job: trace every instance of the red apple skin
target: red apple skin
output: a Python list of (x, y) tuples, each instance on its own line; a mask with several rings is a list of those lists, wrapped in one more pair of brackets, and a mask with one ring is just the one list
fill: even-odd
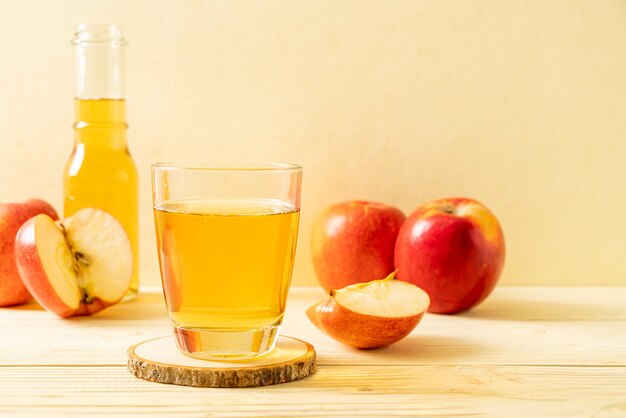
[(39, 304), (49, 311), (63, 318), (67, 318), (73, 316), (90, 315), (116, 303), (107, 303), (98, 298), (94, 298), (90, 304), (85, 304), (81, 302), (78, 307), (74, 308), (66, 305), (54, 290), (46, 274), (37, 250), (35, 228), (35, 218), (29, 218), (22, 226), (19, 230), (16, 237), (15, 254), (18, 270), (23, 282), (28, 290), (35, 298)]
[(39, 199), (31, 199), (21, 203), (0, 203), (0, 306), (9, 306), (22, 304), (28, 302), (32, 297), (23, 283), (20, 277), (17, 266), (14, 253), (14, 245), (17, 232), (23, 223), (32, 217), (40, 213), (45, 213), (57, 221), (58, 215), (49, 203)]
[(25, 222), (19, 230), (16, 237), (15, 255), (19, 272), (25, 285), (32, 294), (37, 295), (37, 302), (46, 309), (62, 317), (68, 317), (72, 315), (75, 310), (65, 304), (57, 295), (49, 282), (39, 256), (35, 239), (35, 219), (31, 218)]
[(66, 318), (73, 315), (76, 310), (66, 305), (57, 295), (49, 281), (41, 261), (35, 240), (35, 219), (32, 218), (25, 222), (17, 233), (15, 249), (15, 256), (17, 260), (17, 266), (23, 281), (31, 294), (36, 295), (35, 298), (40, 305), (51, 312), (55, 313), (61, 317)]
[(395, 343), (408, 335), (417, 325), (421, 320), (425, 312), (418, 315), (405, 317), (381, 317), (358, 313), (348, 309), (337, 303), (332, 291), (331, 297), (321, 301), (307, 309), (306, 315), (316, 327), (334, 339), (351, 347), (362, 349), (374, 349)]
[(434, 313), (453, 314), (467, 310), (483, 301), (492, 291), (496, 285), (504, 265), (505, 257), (505, 243), (502, 229), (496, 217), (483, 205), (476, 200), (465, 198), (451, 198), (432, 201), (416, 209), (407, 219), (400, 230), (395, 249), (395, 266), (398, 270), (397, 279), (413, 283), (428, 293), (431, 299), (429, 311)]
[(331, 206), (324, 210), (315, 222), (312, 232), (312, 252), (314, 269), (322, 287), (328, 291), (345, 287), (352, 284), (370, 281), (374, 278), (384, 278), (394, 270), (394, 249), (397, 235), (406, 216), (398, 209), (384, 204), (364, 201), (351, 201)]

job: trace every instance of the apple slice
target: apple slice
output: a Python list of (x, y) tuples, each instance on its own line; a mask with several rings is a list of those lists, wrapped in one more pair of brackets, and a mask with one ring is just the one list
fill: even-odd
[(395, 280), (395, 271), (384, 279), (350, 285), (339, 290), (332, 290), (328, 298), (317, 303), (309, 308), (306, 313), (310, 320), (322, 331), (338, 341), (355, 348), (368, 349), (380, 347), (397, 342), (409, 334), (417, 325), (427, 310), (430, 303), (429, 295), (418, 287), (407, 282)]
[(87, 208), (78, 211), (72, 216), (56, 223), (49, 215), (40, 214), (28, 220), (17, 233), (15, 247), (16, 261), (21, 278), (33, 297), (46, 309), (62, 317), (68, 317), (78, 315), (90, 315), (118, 302), (125, 294), (130, 284), (133, 265), (131, 245), (127, 235), (121, 224), (111, 215), (99, 209)]

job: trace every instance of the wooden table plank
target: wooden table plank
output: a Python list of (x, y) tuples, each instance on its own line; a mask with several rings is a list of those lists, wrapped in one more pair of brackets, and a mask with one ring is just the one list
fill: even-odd
[(235, 389), (208, 389), (156, 384), (134, 378), (122, 367), (67, 367), (6, 367), (1, 369), (3, 378), (0, 382), (0, 413), (56, 413), (63, 415), (72, 412), (83, 414), (131, 414), (138, 411), (155, 416), (205, 416), (213, 414), (224, 416), (250, 417), (262, 415), (285, 416), (386, 416), (407, 415), (510, 416), (515, 414), (553, 416), (590, 416), (603, 413), (626, 411), (626, 367), (589, 367), (433, 366), (409, 366), (401, 368), (378, 366), (322, 366), (316, 375), (293, 383), (261, 388)]
[[(394, 345), (373, 351), (364, 351), (349, 348), (327, 337), (308, 324), (286, 326), (283, 334), (306, 340), (316, 347), (319, 363), (329, 365), (363, 364), (414, 365), (426, 364), (497, 365), (626, 365), (626, 323), (604, 322), (582, 323), (564, 323), (534, 322), (530, 324), (506, 321), (495, 322), (454, 320), (427, 318), (417, 330), (404, 340)], [(3, 327), (3, 334), (12, 336), (0, 342), (0, 365), (71, 365), (76, 364), (99, 365), (123, 365), (126, 361), (126, 348), (137, 342), (165, 335), (171, 332), (165, 323), (149, 324), (131, 320), (123, 327), (113, 328), (117, 324), (103, 320), (98, 328), (57, 326), (38, 330), (34, 339), (32, 329), (38, 324), (23, 322), (21, 327)]]
[[(428, 315), (408, 338), (390, 347), (371, 351), (355, 350), (337, 343), (316, 329), (304, 315), (304, 310), (324, 293), (316, 289), (294, 289), (291, 295), (283, 329), (284, 334), (309, 341), (316, 347), (320, 364), (381, 364), (413, 365), (436, 364), (489, 365), (626, 365), (626, 318), (626, 288), (606, 289), (554, 288), (504, 288), (476, 310), (457, 316)], [(143, 294), (138, 301), (114, 307), (95, 316), (63, 320), (36, 309), (0, 309), (0, 326), (5, 337), (0, 340), (0, 365), (35, 365), (62, 364), (121, 365), (126, 363), (126, 348), (139, 341), (169, 334), (170, 330), (166, 319), (161, 294)], [(577, 320), (581, 311), (586, 311), (593, 320)], [(555, 307), (551, 306), (546, 295), (552, 295)], [(573, 303), (576, 298), (584, 298), (581, 302)], [(530, 313), (523, 310), (524, 305), (530, 309)]]
[[(509, 286), (496, 288), (491, 296), (482, 304), (470, 311), (454, 316), (497, 320), (540, 321), (626, 321), (626, 286), (622, 287), (537, 287)], [(111, 319), (116, 320), (139, 319), (160, 319), (166, 316), (165, 306), (160, 288), (154, 287), (143, 288), (137, 300), (116, 305), (90, 318), (95, 319)], [(320, 287), (295, 287), (290, 290), (288, 302), (289, 313), (299, 313), (319, 299), (325, 297), (325, 293)], [(34, 302), (22, 306), (7, 308), (0, 308), (0, 321), (7, 314), (18, 311), (41, 311), (41, 308)], [(38, 319), (45, 319), (38, 315)]]
[(150, 383), (134, 378), (125, 368), (127, 347), (135, 342), (170, 333), (161, 293), (144, 293), (134, 302), (119, 305), (92, 317), (61, 320), (43, 311), (34, 304), (0, 311), (0, 415), (9, 417), (54, 416), (115, 416), (133, 415), (203, 417), (208, 416), (244, 417), (257, 416), (554, 416), (607, 417), (626, 416), (626, 288), (498, 288), (488, 301), (473, 311), (457, 316), (427, 315), (422, 324), (406, 340), (385, 349), (366, 351), (354, 350), (337, 343), (314, 328), (305, 317), (304, 310), (324, 293), (316, 288), (296, 288), (291, 291), (283, 333), (309, 340), (317, 348), (320, 368), (317, 374), (297, 382), (265, 388), (234, 389), (200, 389)]

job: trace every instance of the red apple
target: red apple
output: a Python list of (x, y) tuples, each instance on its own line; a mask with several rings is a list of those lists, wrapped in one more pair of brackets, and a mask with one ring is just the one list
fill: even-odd
[(309, 308), (306, 313), (309, 318), (320, 330), (340, 342), (356, 348), (369, 349), (388, 345), (398, 341), (405, 337), (414, 329), (428, 309), (429, 301), (428, 295), (416, 286), (406, 282), (394, 280), (395, 271), (385, 279), (351, 285), (339, 290), (330, 291), (330, 297), (317, 303)]
[(398, 279), (410, 282), (425, 290), (431, 298), (430, 312), (449, 314), (457, 313), (469, 309), (483, 301), (494, 289), (503, 267), (505, 258), (505, 243), (501, 226), (492, 212), (479, 202), (466, 198), (451, 198), (436, 200), (419, 207), (409, 216), (399, 232), (395, 252), (395, 266), (398, 270)]
[(23, 224), (16, 237), (15, 250), (18, 269), (25, 285), (38, 302), (46, 309), (62, 317), (92, 314), (120, 301), (129, 287), (132, 273), (133, 263), (131, 245), (123, 227), (113, 216), (99, 209), (87, 208), (78, 211), (70, 217), (58, 222), (44, 214), (37, 215)]
[(40, 199), (31, 199), (21, 203), (0, 203), (0, 306), (8, 306), (22, 304), (28, 301), (32, 298), (30, 294), (22, 282), (16, 264), (14, 250), (15, 237), (22, 224), (30, 218), (40, 213), (44, 213), (56, 220), (58, 218), (57, 214), (50, 204)]
[(312, 230), (312, 252), (314, 268), (320, 283), (327, 291), (339, 289), (352, 284), (369, 281), (373, 278), (384, 278), (394, 270), (394, 247), (397, 236), (405, 217), (399, 209), (379, 203), (362, 201), (350, 201), (328, 207), (317, 219)]

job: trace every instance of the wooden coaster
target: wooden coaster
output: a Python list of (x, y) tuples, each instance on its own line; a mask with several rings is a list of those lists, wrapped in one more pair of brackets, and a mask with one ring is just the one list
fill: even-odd
[(246, 387), (272, 385), (297, 380), (314, 373), (316, 366), (316, 354), (312, 344), (290, 337), (280, 336), (275, 348), (270, 354), (251, 360), (234, 362), (201, 360), (186, 356), (177, 349), (173, 336), (151, 339), (132, 346), (128, 349), (128, 370), (137, 377), (150, 381), (169, 384), (200, 387)]

